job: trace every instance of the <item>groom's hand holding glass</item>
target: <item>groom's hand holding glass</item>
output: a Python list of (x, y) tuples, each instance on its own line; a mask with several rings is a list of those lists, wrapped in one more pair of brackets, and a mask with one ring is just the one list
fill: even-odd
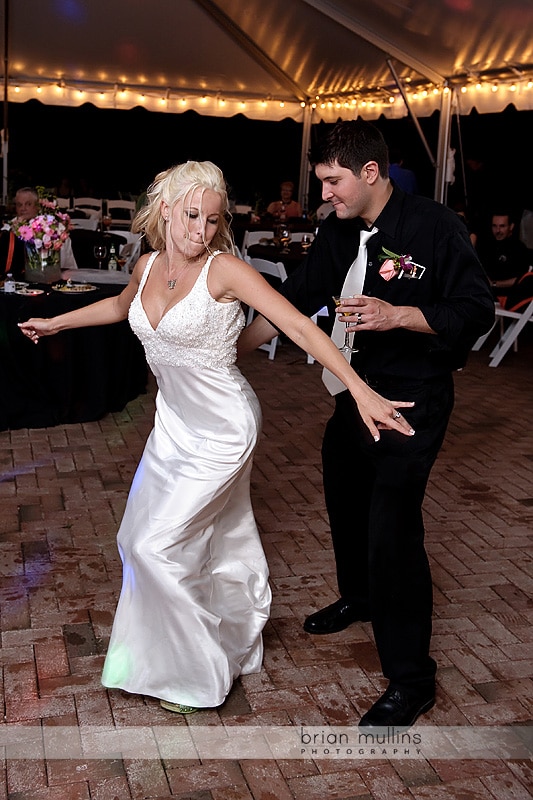
[(346, 323), (347, 332), (353, 332), (362, 329), (366, 331), (385, 331), (400, 328), (426, 333), (433, 333), (428, 327), (427, 323), (420, 309), (406, 306), (394, 306), (383, 300), (374, 297), (363, 295), (356, 295), (352, 297), (343, 297), (337, 306), (336, 313), (342, 315), (342, 321)]

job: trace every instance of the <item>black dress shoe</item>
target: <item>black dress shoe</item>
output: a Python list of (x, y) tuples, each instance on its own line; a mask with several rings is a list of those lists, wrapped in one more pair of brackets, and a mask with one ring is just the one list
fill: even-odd
[(341, 631), (356, 621), (368, 621), (370, 618), (368, 613), (363, 613), (351, 603), (346, 601), (341, 598), (332, 604), (317, 612), (307, 617), (303, 625), (304, 630), (309, 633), (318, 634), (330, 634)]
[(407, 728), (414, 724), (418, 717), (433, 707), (435, 703), (435, 692), (428, 692), (416, 695), (401, 689), (389, 687), (385, 692), (374, 704), (369, 711), (364, 714), (359, 723), (359, 727), (385, 728), (393, 726), (397, 728)]

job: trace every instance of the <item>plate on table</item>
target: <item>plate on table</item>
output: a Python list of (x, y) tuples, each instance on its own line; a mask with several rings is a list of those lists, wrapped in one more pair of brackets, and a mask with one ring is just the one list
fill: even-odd
[[(28, 283), (27, 282), (19, 281), (15, 281), (15, 291), (18, 291), (27, 287)], [(0, 291), (5, 292), (4, 285), (2, 285), (0, 289)]]
[(57, 284), (52, 286), (53, 290), (64, 293), (84, 293), (96, 290), (98, 287), (91, 284), (85, 283), (76, 283), (68, 282), (64, 284)]
[(30, 296), (34, 296), (41, 295), (45, 292), (43, 289), (33, 288), (27, 285), (15, 290), (16, 295)]

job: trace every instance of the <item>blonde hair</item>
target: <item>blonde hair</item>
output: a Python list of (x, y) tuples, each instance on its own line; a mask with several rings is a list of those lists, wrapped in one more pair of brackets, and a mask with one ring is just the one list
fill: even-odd
[(226, 184), (222, 171), (211, 161), (187, 161), (159, 173), (148, 189), (146, 202), (137, 213), (132, 224), (132, 230), (143, 234), (151, 247), (156, 250), (165, 250), (166, 246), (165, 220), (162, 213), (161, 204), (163, 200), (169, 207), (171, 215), (176, 202), (182, 201), (184, 216), (188, 200), (197, 189), (204, 191), (208, 189), (217, 193), (221, 199), (221, 212), (217, 231), (210, 244), (209, 251), (220, 250), (226, 252), (234, 252), (234, 244), (229, 225), (231, 219)]

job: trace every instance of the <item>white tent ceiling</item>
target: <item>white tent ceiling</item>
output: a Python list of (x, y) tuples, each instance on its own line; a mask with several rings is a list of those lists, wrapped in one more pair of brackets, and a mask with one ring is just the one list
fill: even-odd
[(4, 0), (4, 40), (7, 44), (7, 77), (3, 83), (11, 102), (35, 98), (47, 103), (76, 106), (89, 101), (100, 107), (125, 109), (140, 105), (153, 110), (179, 113), (192, 108), (200, 113), (227, 116), (242, 113), (255, 119), (278, 119), (289, 116), (302, 121), (310, 108), (312, 122), (362, 114), (367, 118), (406, 115), (406, 100), (416, 115), (427, 115), (440, 106), (444, 87), (457, 88), (461, 112), (500, 110), (511, 102), (519, 109), (533, 109), (533, 0), (373, 0), (218, 0)]

